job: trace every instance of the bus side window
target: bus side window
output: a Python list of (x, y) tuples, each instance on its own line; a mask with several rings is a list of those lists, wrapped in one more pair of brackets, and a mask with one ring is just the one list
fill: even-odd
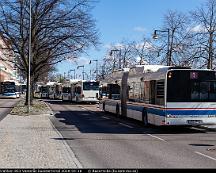
[(209, 96), (210, 100), (215, 100), (216, 98), (216, 82), (211, 82), (210, 85), (210, 91)]
[(81, 93), (81, 86), (77, 86), (75, 90), (76, 92), (76, 94), (80, 95)]
[(144, 94), (143, 98), (145, 103), (150, 103), (150, 82), (149, 81), (145, 81), (144, 84)]
[(208, 98), (208, 93), (210, 86), (209, 87), (209, 82), (201, 82), (200, 85), (200, 99), (203, 100), (207, 100)]
[(191, 85), (191, 100), (195, 101), (199, 100), (200, 97), (199, 88), (200, 87), (198, 82), (192, 82)]
[(164, 80), (160, 80), (156, 82), (156, 104), (159, 105), (164, 105), (164, 88), (165, 90), (164, 85)]
[(155, 80), (151, 81), (145, 81), (144, 84), (144, 102), (146, 103), (155, 104), (155, 100), (156, 94), (155, 92), (156, 82)]
[(155, 91), (156, 85), (156, 81), (154, 80), (152, 81), (150, 81), (150, 104), (155, 104), (156, 92), (155, 93), (156, 89)]

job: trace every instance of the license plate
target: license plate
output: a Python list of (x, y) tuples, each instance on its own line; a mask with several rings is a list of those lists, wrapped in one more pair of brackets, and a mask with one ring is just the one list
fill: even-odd
[(188, 120), (187, 123), (193, 125), (202, 124), (204, 122), (201, 120)]

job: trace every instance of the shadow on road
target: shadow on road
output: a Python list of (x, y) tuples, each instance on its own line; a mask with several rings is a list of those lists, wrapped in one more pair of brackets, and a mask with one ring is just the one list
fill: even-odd
[[(118, 118), (113, 115), (106, 115), (103, 113), (98, 114), (98, 112), (95, 112), (91, 111), (91, 112), (84, 110), (80, 110), (82, 111), (60, 111), (54, 115), (54, 119), (51, 121), (56, 121), (56, 120), (60, 122), (59, 126), (57, 125), (56, 127), (59, 131), (67, 129), (67, 130), (72, 131), (78, 130), (82, 133), (96, 133), (119, 134), (144, 134), (148, 133), (155, 134), (183, 134), (200, 133), (204, 133), (208, 132), (206, 130), (187, 127), (162, 127), (152, 126), (144, 127), (141, 122), (136, 121), (129, 119), (123, 118)], [(109, 118), (104, 118), (104, 115)]]
[[(184, 126), (161, 126), (161, 127), (150, 125), (146, 128), (142, 123), (142, 122), (127, 118), (119, 118), (112, 114), (102, 112), (92, 111), (90, 112), (86, 110), (74, 111), (70, 111), (66, 110), (64, 111), (60, 111), (53, 116), (57, 119), (52, 121), (58, 120), (62, 125), (55, 127), (60, 131), (66, 129), (70, 131), (77, 129), (82, 133), (96, 133), (119, 134), (144, 134), (148, 133), (155, 134), (186, 134), (201, 133), (205, 133), (209, 131), (206, 129), (193, 128)], [(57, 105), (77, 105), (81, 106), (79, 104), (68, 102), (64, 102), (60, 100), (43, 100), (54, 106)], [(109, 118), (105, 118), (105, 116)], [(125, 126), (121, 124), (127, 125)], [(129, 125), (129, 127), (126, 126)]]

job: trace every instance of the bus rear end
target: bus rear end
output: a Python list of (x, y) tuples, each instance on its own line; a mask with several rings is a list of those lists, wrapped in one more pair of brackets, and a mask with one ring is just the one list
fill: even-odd
[(71, 87), (65, 86), (63, 86), (62, 91), (62, 101), (71, 101)]
[(165, 125), (193, 125), (191, 126), (200, 125), (216, 124), (216, 72), (209, 70), (172, 70), (167, 72), (167, 87), (166, 98), (165, 121)]
[(47, 86), (41, 86), (40, 90), (41, 94), (41, 98), (43, 99), (44, 98), (48, 98), (49, 93), (48, 95), (49, 91), (49, 87)]
[(98, 103), (99, 102), (98, 97), (99, 99), (99, 82), (95, 81), (86, 81), (84, 82), (83, 82), (81, 98), (82, 102), (94, 103)]

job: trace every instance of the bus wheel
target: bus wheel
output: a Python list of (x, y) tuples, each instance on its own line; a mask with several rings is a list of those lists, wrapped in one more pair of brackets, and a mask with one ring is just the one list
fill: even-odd
[(103, 111), (105, 111), (105, 103), (103, 103)]
[(118, 118), (120, 116), (119, 105), (118, 103), (116, 106), (116, 114)]
[(144, 126), (147, 126), (148, 124), (148, 119), (147, 110), (144, 108), (142, 112), (142, 120), (144, 124)]

